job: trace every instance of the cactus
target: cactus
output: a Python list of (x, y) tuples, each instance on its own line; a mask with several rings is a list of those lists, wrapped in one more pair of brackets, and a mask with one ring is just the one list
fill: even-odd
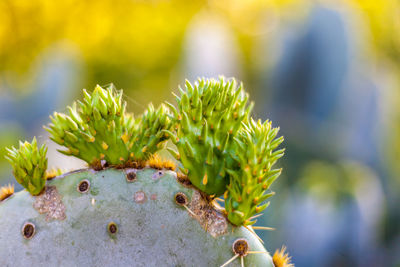
[(37, 195), (42, 192), (45, 186), (46, 178), (45, 174), (47, 167), (47, 157), (46, 159), (47, 148), (44, 144), (38, 149), (36, 137), (31, 143), (25, 141), (24, 143), (20, 142), (18, 150), (14, 147), (7, 149), (8, 153), (6, 158), (11, 164), (13, 168), (13, 172), (16, 179), (23, 187), (33, 195)]
[[(88, 94), (86, 90), (83, 90), (84, 96), (83, 102), (80, 101), (74, 102), (72, 106), (68, 107), (69, 115), (55, 112), (51, 118), (52, 122), (49, 126), (44, 128), (51, 134), (51, 139), (60, 145), (64, 146), (68, 149), (59, 151), (67, 155), (73, 155), (87, 162), (92, 166), (96, 166), (103, 160), (111, 165), (116, 165), (125, 164), (130, 161), (137, 162), (147, 160), (150, 155), (160, 149), (163, 143), (166, 139), (165, 135), (160, 130), (171, 130), (172, 124), (168, 116), (168, 110), (163, 104), (156, 112), (151, 104), (141, 118), (135, 120), (133, 116), (125, 112), (126, 106), (126, 102), (122, 100), (122, 91), (116, 92), (113, 86), (109, 86), (106, 90), (97, 85), (92, 94)], [(81, 110), (76, 110), (78, 104)]]
[(178, 149), (179, 153), (172, 152), (182, 163), (191, 182), (200, 190), (210, 195), (218, 196), (224, 193), (230, 181), (226, 168), (229, 163), (229, 154), (232, 149), (233, 139), (241, 126), (241, 121), (246, 120), (251, 109), (252, 105), (247, 106), (248, 95), (244, 93), (242, 86), (237, 87), (235, 80), (226, 81), (222, 77), (219, 81), (206, 79), (200, 79), (193, 85), (187, 80), (185, 90), (180, 89), (181, 93), (180, 97), (177, 96), (178, 110), (170, 105), (174, 112), (177, 123), (177, 131), (172, 140)]
[(266, 193), (272, 183), (277, 179), (281, 172), (281, 169), (272, 169), (272, 167), (279, 158), (283, 156), (283, 149), (274, 151), (283, 141), (283, 137), (275, 138), (278, 132), (278, 128), (271, 128), (271, 122), (267, 121), (263, 123), (259, 120), (256, 122), (251, 118), (248, 126), (244, 123), (238, 136), (235, 140), (236, 147), (234, 157), (237, 163), (234, 169), (227, 169), (232, 178), (225, 194), (225, 207), (228, 214), (229, 221), (236, 225), (250, 225), (256, 223), (252, 218), (255, 214), (263, 211), (270, 203), (263, 204), (274, 192)]
[[(254, 122), (249, 116), (251, 105), (247, 105), (248, 96), (233, 81), (219, 80), (202, 80), (194, 86), (187, 82), (187, 89), (178, 100), (178, 109), (171, 105), (172, 113), (163, 104), (156, 110), (150, 105), (142, 116), (135, 119), (125, 112), (125, 104), (122, 100), (122, 92), (110, 87), (106, 89), (97, 86), (91, 95), (84, 90), (84, 102), (77, 101), (69, 108), (69, 115), (56, 113), (51, 117), (52, 123), (47, 128), (53, 141), (67, 148), (63, 153), (81, 158), (87, 162), (89, 168), (65, 173), (57, 169), (47, 170), (46, 147), (37, 148), (37, 141), (21, 143), (19, 149), (9, 149), (8, 158), (12, 165), (16, 179), (27, 189), (14, 194), (11, 185), (0, 189), (0, 255), (0, 266), (46, 265), (50, 266), (113, 265), (158, 266), (291, 266), (285, 251), (276, 252), (273, 259), (267, 252), (247, 220), (256, 212), (263, 198), (255, 204), (248, 200), (262, 195), (279, 173), (271, 169), (274, 162), (282, 155), (282, 151), (272, 152), (283, 140), (274, 138), (278, 132), (267, 123)], [(162, 148), (169, 137), (173, 140), (179, 152), (171, 151), (179, 159), (184, 173), (176, 172), (176, 164), (169, 160), (163, 160), (156, 152)], [(226, 193), (226, 209), (216, 204), (216, 197)], [(251, 163), (249, 171), (242, 163), (261, 156), (261, 160)], [(238, 201), (238, 194), (246, 195), (248, 188), (250, 192), (244, 202)], [(257, 171), (257, 178), (262, 174), (261, 185), (254, 179), (253, 170)], [(231, 215), (238, 211), (245, 213), (239, 220)], [(208, 174), (208, 181), (204, 182), (204, 175)], [(252, 148), (246, 152), (245, 145)]]

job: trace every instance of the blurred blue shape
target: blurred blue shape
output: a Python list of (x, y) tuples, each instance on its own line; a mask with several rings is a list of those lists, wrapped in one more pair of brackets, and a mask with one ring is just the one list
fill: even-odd
[[(273, 108), (273, 116), (278, 117), (277, 120), (281, 124), (286, 121), (285, 118), (287, 114), (297, 113), (296, 117), (305, 117), (307, 120), (307, 127), (318, 128), (320, 124), (329, 119), (336, 110), (339, 99), (340, 92), (346, 78), (349, 66), (349, 42), (341, 16), (335, 11), (317, 6), (313, 11), (305, 31), (299, 38), (285, 43), (283, 55), (279, 62), (275, 72), (273, 71), (271, 88), (273, 88), (272, 102)], [(288, 131), (292, 130), (290, 125), (281, 128), (284, 134)]]
[(0, 99), (0, 125), (5, 121), (17, 122), (27, 131), (27, 136), (31, 136), (40, 126), (43, 122), (43, 118), (46, 118), (63, 103), (70, 98), (72, 87), (74, 89), (78, 79), (79, 73), (79, 65), (76, 58), (69, 50), (69, 48), (62, 45), (56, 45), (47, 49), (39, 56), (34, 68), (34, 82), (29, 90), (30, 93), (19, 97), (14, 94), (14, 88), (6, 88), (9, 94)]
[[(299, 35), (285, 42), (282, 55), (275, 70), (271, 74), (268, 87), (272, 88), (268, 109), (263, 112), (271, 114), (272, 121), (278, 122), (285, 139), (286, 154), (284, 164), (284, 172), (290, 180), (286, 185), (291, 187), (285, 204), (272, 202), (272, 210), (284, 207), (280, 226), (281, 230), (276, 238), (277, 246), (286, 241), (296, 266), (377, 266), (379, 257), (371, 255), (381, 253), (383, 249), (373, 237), (378, 236), (380, 229), (370, 225), (376, 225), (380, 218), (362, 217), (359, 210), (365, 207), (358, 202), (354, 194), (348, 194), (342, 204), (338, 206), (333, 203), (327, 205), (309, 196), (310, 192), (298, 192), (298, 176), (310, 160), (324, 160), (333, 164), (344, 159), (356, 160), (379, 170), (381, 161), (377, 150), (379, 138), (375, 131), (379, 124), (378, 91), (372, 80), (368, 75), (369, 71), (357, 59), (357, 52), (354, 40), (358, 36), (350, 36), (346, 29), (352, 29), (339, 12), (316, 5), (313, 10), (303, 32)], [(381, 210), (382, 206), (372, 206), (371, 211)], [(344, 195), (340, 192), (332, 192), (340, 198)], [(380, 190), (375, 192), (377, 198), (382, 196)], [(381, 186), (379, 181), (373, 185)], [(361, 75), (359, 69), (366, 73)], [(322, 181), (326, 178), (320, 177)]]

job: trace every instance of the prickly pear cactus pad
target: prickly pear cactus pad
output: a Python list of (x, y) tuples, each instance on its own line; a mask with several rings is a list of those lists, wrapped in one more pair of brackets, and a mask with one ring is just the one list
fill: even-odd
[[(0, 266), (97, 266), (220, 266), (233, 256), (232, 245), (238, 238), (246, 238), (250, 251), (260, 251), (265, 252), (260, 254), (248, 254), (244, 259), (246, 266), (272, 266), (272, 260), (256, 237), (246, 229), (230, 225), (221, 213), (207, 206), (198, 191), (177, 182), (175, 172), (148, 168), (139, 170), (133, 169), (118, 170), (110, 169), (96, 172), (90, 169), (64, 175), (48, 181), (45, 192), (41, 196), (33, 197), (27, 192), (23, 191), (10, 197), (0, 204), (0, 221), (1, 233)], [(239, 259), (228, 266), (240, 266)], [(184, 202), (193, 214), (183, 207)]]
[[(293, 267), (284, 246), (271, 257), (255, 231), (271, 228), (251, 226), (268, 204), (263, 202), (273, 194), (267, 190), (282, 170), (271, 168), (283, 154), (283, 150), (276, 150), (284, 138), (276, 138), (279, 129), (272, 127), (270, 122), (255, 121), (250, 115), (251, 105), (247, 104), (249, 98), (242, 86), (237, 86), (235, 81), (222, 78), (218, 81), (201, 79), (193, 85), (188, 82), (178, 99), (178, 108), (170, 104), (162, 105), (156, 110), (151, 104), (140, 117), (135, 118), (125, 111), (127, 105), (122, 99), (123, 93), (112, 87), (104, 88), (97, 86), (92, 93), (84, 92), (84, 99), (68, 107), (69, 114), (55, 113), (51, 118), (52, 123), (46, 127), (53, 141), (65, 147), (62, 153), (84, 159), (89, 168), (63, 173), (58, 169), (47, 170), (46, 145), (39, 147), (35, 137), (32, 142), (20, 143), (19, 148), (9, 148), (7, 158), (11, 163), (15, 179), (26, 189), (15, 194), (13, 184), (0, 188), (0, 266), (242, 266)], [(164, 160), (157, 154), (169, 139), (176, 145), (168, 150), (179, 161)], [(226, 201), (223, 208), (216, 201)]]

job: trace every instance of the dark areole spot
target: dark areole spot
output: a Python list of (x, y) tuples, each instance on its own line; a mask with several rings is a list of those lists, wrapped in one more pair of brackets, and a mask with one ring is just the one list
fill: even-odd
[(84, 193), (88, 192), (90, 187), (90, 183), (87, 179), (83, 180), (78, 184), (77, 188), (78, 192), (83, 193)]
[(111, 234), (116, 234), (118, 232), (118, 228), (116, 224), (113, 222), (111, 222), (109, 223), (107, 229), (108, 227), (108, 232)]
[(187, 197), (184, 193), (180, 192), (178, 192), (175, 196), (175, 200), (177, 204), (182, 206), (187, 205), (188, 201)]
[(128, 172), (126, 175), (126, 180), (129, 182), (133, 182), (135, 179), (136, 181), (136, 178), (137, 176), (135, 172)]
[(247, 255), (248, 254), (249, 248), (248, 242), (246, 239), (242, 238), (235, 240), (232, 247), (234, 253), (242, 257)]
[(35, 228), (34, 224), (30, 223), (25, 223), (22, 230), (23, 237), (26, 239), (30, 239), (34, 236), (35, 232)]

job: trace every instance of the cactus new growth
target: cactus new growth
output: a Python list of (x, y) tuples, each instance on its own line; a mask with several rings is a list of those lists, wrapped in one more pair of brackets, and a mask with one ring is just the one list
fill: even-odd
[(145, 112), (141, 117), (139, 122), (137, 125), (138, 127), (133, 130), (131, 135), (127, 137), (131, 139), (130, 144), (131, 148), (129, 150), (131, 159), (135, 161), (142, 160), (148, 160), (154, 153), (163, 148), (166, 142), (165, 141), (169, 139), (168, 135), (163, 131), (168, 131), (172, 130), (173, 124), (170, 118), (169, 110), (166, 106), (162, 104), (156, 111), (153, 106), (149, 105)]
[(180, 154), (172, 152), (182, 163), (185, 169), (191, 182), (200, 190), (210, 195), (218, 196), (224, 193), (229, 182), (229, 175), (226, 171), (226, 167), (231, 163), (229, 159), (233, 143), (233, 139), (237, 134), (243, 120), (246, 120), (253, 105), (247, 105), (248, 97), (240, 84), (239, 88), (234, 80), (226, 81), (223, 77), (219, 81), (212, 79), (200, 79), (193, 85), (187, 80), (185, 90), (180, 89), (181, 95), (176, 97), (178, 104), (178, 111), (171, 104), (177, 123), (177, 130), (175, 135), (172, 139)]
[[(104, 89), (99, 86), (90, 94), (84, 90), (84, 100), (75, 102), (69, 109), (69, 115), (54, 112), (48, 129), (52, 140), (66, 148), (62, 153), (80, 158), (88, 163), (90, 168), (64, 173), (57, 169), (47, 170), (46, 147), (38, 148), (36, 138), (30, 143), (21, 143), (19, 148), (8, 149), (7, 158), (12, 165), (16, 180), (26, 189), (13, 195), (13, 186), (1, 187), (0, 195), (0, 244), (9, 244), (0, 248), (0, 266), (34, 266), (38, 265), (59, 266), (126, 266), (242, 266), (291, 267), (288, 255), (282, 250), (272, 258), (263, 246), (254, 231), (265, 227), (252, 227), (253, 219), (268, 205), (263, 203), (272, 193), (266, 193), (270, 185), (280, 175), (280, 170), (271, 168), (283, 154), (283, 150), (275, 150), (284, 138), (276, 138), (278, 129), (272, 128), (270, 122), (255, 121), (250, 117), (251, 105), (247, 104), (248, 96), (235, 81), (222, 79), (218, 81), (201, 79), (193, 85), (187, 82), (185, 90), (181, 90), (177, 108), (170, 104), (172, 114), (164, 104), (157, 109), (150, 105), (141, 117), (135, 118), (125, 112), (126, 104), (122, 99), (123, 93), (111, 87)], [(183, 173), (175, 172), (177, 163), (162, 159), (156, 152), (162, 148), (170, 137), (178, 150), (169, 149), (172, 155), (177, 159)], [(225, 208), (215, 202), (220, 194), (225, 196)]]
[(271, 128), (271, 122), (267, 121), (263, 123), (259, 119), (256, 123), (251, 117), (248, 124), (244, 122), (237, 138), (235, 138), (235, 148), (233, 156), (237, 163), (234, 169), (227, 170), (231, 177), (231, 181), (225, 194), (225, 208), (227, 212), (229, 221), (236, 225), (250, 225), (256, 222), (251, 218), (256, 214), (264, 210), (269, 204), (263, 202), (274, 194), (272, 192), (266, 193), (272, 183), (277, 179), (281, 172), (281, 169), (271, 169), (279, 158), (283, 156), (283, 149), (274, 151), (283, 141), (283, 137), (276, 138), (279, 128)]
[(0, 189), (0, 201), (2, 201), (14, 194), (14, 185), (9, 184), (6, 186), (2, 186)]
[(62, 175), (63, 171), (61, 169), (57, 168), (52, 168), (48, 170), (47, 169), (45, 174), (46, 178), (47, 179), (52, 179), (58, 176)]
[(30, 143), (26, 141), (24, 143), (20, 142), (18, 150), (14, 147), (7, 149), (8, 154), (7, 154), (6, 158), (11, 164), (13, 168), (13, 172), (16, 179), (23, 187), (33, 195), (37, 195), (42, 192), (45, 186), (46, 178), (45, 174), (47, 167), (47, 160), (46, 155), (47, 151), (47, 147), (43, 144), (39, 149), (38, 147), (36, 138)]
[(273, 256), (273, 262), (275, 266), (276, 267), (294, 267), (294, 264), (291, 263), (291, 258), (287, 252), (286, 251), (286, 247), (284, 246), (282, 246), (282, 248), (276, 250)]
[(163, 143), (166, 139), (165, 134), (160, 131), (164, 129), (169, 130), (173, 126), (168, 116), (168, 110), (163, 104), (157, 111), (150, 105), (143, 115), (139, 119), (134, 119), (133, 115), (126, 113), (126, 102), (122, 100), (122, 91), (117, 92), (112, 85), (105, 89), (97, 85), (92, 94), (87, 93), (87, 91), (83, 89), (84, 97), (83, 102), (79, 101), (75, 102), (71, 107), (68, 107), (69, 115), (55, 112), (51, 118), (52, 122), (46, 129), (51, 135), (51, 139), (60, 145), (64, 146), (68, 149), (59, 152), (75, 156), (94, 166), (99, 164), (103, 160), (110, 165), (120, 165), (132, 161), (143, 161), (148, 159), (150, 155), (160, 149)]

